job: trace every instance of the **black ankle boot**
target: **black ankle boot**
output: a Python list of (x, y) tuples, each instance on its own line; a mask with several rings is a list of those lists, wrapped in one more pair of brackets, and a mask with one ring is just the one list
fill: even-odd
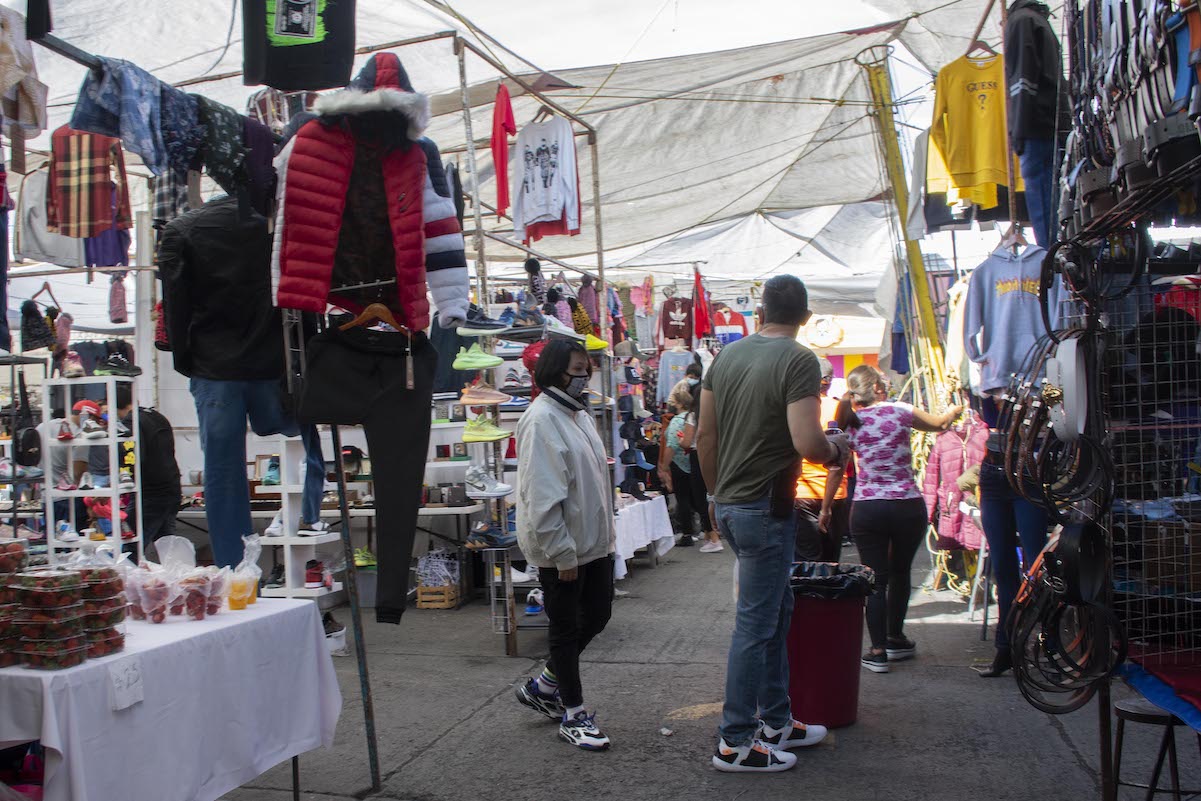
[(1011, 652), (1007, 649), (998, 649), (995, 654), (992, 665), (987, 671), (980, 671), (979, 675), (983, 678), (994, 678), (1002, 676), (1013, 667)]

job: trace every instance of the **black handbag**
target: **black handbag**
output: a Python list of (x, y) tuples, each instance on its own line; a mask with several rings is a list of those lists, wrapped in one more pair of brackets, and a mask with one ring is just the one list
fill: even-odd
[(23, 370), (19, 375), (19, 403), (14, 422), (14, 459), (17, 464), (28, 467), (40, 465), (42, 460), (42, 449), (40, 433), (35, 426), (33, 417), (28, 398)]

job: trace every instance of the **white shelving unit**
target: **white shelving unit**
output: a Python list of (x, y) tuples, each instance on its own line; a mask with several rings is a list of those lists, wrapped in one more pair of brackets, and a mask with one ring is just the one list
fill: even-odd
[[(44, 496), (46, 500), (47, 539), (48, 553), (51, 564), (60, 561), (82, 543), (62, 543), (57, 536), (58, 519), (54, 507), (54, 501), (82, 498), (106, 498), (110, 504), (111, 533), (104, 539), (119, 554), (124, 546), (133, 546), (139, 561), (143, 555), (143, 522), (136, 502), (132, 528), (134, 536), (130, 539), (121, 539), (121, 497), (128, 495), (140, 495), (142, 485), (141, 464), (135, 457), (140, 435), (139, 414), (130, 415), (131, 436), (125, 439), (112, 436), (89, 440), (78, 437), (64, 442), (51, 435), (43, 438)], [(104, 386), (110, 426), (115, 425), (117, 405), (117, 386), (127, 385), (136, 408), (137, 391), (135, 378), (120, 376), (91, 376), (70, 379), (60, 378), (43, 380), (43, 421), (49, 421), (52, 407), (52, 396), (57, 391), (64, 393), (64, 408), (69, 411), (74, 404), (71, 389), (84, 386)], [(106, 488), (58, 490), (53, 469), (53, 454), (67, 450), (68, 471), (75, 461), (86, 461), (93, 447), (101, 447), (107, 451), (110, 485)], [(133, 489), (121, 489), (122, 446), (127, 443), (134, 449)], [(75, 532), (87, 527), (77, 517), (75, 503), (69, 503), (66, 518)], [(73, 458), (82, 452), (82, 458)]]

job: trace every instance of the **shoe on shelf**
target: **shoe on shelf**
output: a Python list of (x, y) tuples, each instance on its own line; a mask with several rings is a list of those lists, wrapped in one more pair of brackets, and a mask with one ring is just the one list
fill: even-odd
[(59, 491), (74, 491), (78, 489), (77, 485), (73, 484), (64, 478), (56, 483), (55, 489)]
[(510, 328), (509, 324), (490, 318), (476, 304), (470, 304), (464, 323), (457, 328), (457, 335), (465, 337), (493, 336)]
[(559, 737), (572, 745), (585, 750), (600, 751), (608, 749), (611, 743), (608, 737), (596, 726), (594, 714), (590, 715), (585, 712), (580, 712), (573, 718), (564, 718), (560, 725), (559, 732)]
[(601, 352), (608, 349), (608, 343), (604, 340), (589, 333), (585, 338), (585, 347), (588, 352)]
[(585, 336), (578, 333), (573, 329), (565, 324), (556, 317), (552, 316), (545, 316), (547, 334), (556, 336), (560, 338), (567, 338), (579, 341), (585, 341)]
[(264, 531), (264, 536), (269, 537), (276, 537), (283, 536), (283, 529), (282, 512), (277, 512)]
[(778, 750), (757, 739), (743, 746), (732, 746), (721, 737), (711, 761), (715, 769), (724, 772), (765, 773), (780, 772), (790, 769), (796, 765), (797, 757), (788, 751)]
[(98, 421), (93, 416), (89, 415), (81, 424), (81, 433), (84, 439), (99, 439), (107, 436), (107, 429)]
[(44, 477), (44, 472), (41, 468), (34, 466), (31, 467), (17, 466), (17, 474), (19, 478), (36, 479)]
[(539, 690), (535, 679), (529, 679), (522, 684), (517, 685), (515, 689), (515, 695), (519, 703), (542, 714), (548, 718), (560, 722), (562, 721), (566, 711), (562, 704), (557, 692), (552, 695), (547, 695)]
[(824, 739), (828, 732), (826, 727), (816, 724), (805, 724), (793, 719), (785, 728), (777, 730), (763, 724), (757, 736), (760, 740), (773, 749), (785, 751), (795, 748), (806, 747), (816, 745)]
[(535, 309), (522, 308), (517, 311), (515, 316), (514, 327), (522, 328), (542, 326), (546, 322), (544, 317), (540, 312)]
[(903, 636), (898, 638), (888, 637), (886, 644), (886, 654), (889, 662), (903, 661), (914, 657), (916, 652), (916, 643)]
[[(530, 583), (531, 580), (529, 575), (510, 566), (510, 581), (513, 585)], [(498, 574), (494, 576), (494, 583), (498, 584), (503, 583), (503, 576)]]
[(136, 486), (132, 472), (127, 469), (121, 469), (119, 476), (119, 489), (124, 490), (134, 490)]
[(464, 405), (475, 406), (486, 406), (503, 404), (514, 399), (510, 395), (500, 392), (483, 380), (481, 380), (473, 384), (465, 385), (460, 400)]
[(329, 533), (331, 528), (330, 524), (321, 520), (311, 523), (301, 522), (298, 531), (298, 536), (318, 536)]
[(535, 616), (544, 612), (544, 597), (541, 589), (533, 589), (527, 594), (526, 605), (524, 612), (525, 616)]
[(280, 483), (280, 467), (278, 457), (271, 457), (265, 470), (260, 483), (264, 486), (278, 486)]
[(285, 587), (285, 569), (283, 564), (276, 564), (273, 568), (267, 580), (264, 585), (265, 588), (272, 589), (277, 589)]
[(112, 375), (130, 377), (141, 375), (143, 369), (129, 363), (120, 353), (115, 353), (110, 355), (107, 359), (99, 363), (93, 371), (94, 375)]
[(492, 442), (507, 439), (512, 436), (513, 432), (502, 429), (497, 426), (489, 419), (483, 416), (479, 416), (467, 422), (462, 438), (464, 443), (481, 442)]
[(461, 348), (452, 365), (453, 369), (466, 371), (471, 370), (483, 370), (499, 366), (504, 363), (502, 358), (485, 352), (480, 348), (478, 343), (474, 343), (468, 348)]
[(516, 310), (511, 306), (504, 309), (497, 319), (498, 322), (508, 327), (513, 326), (516, 318)]
[[(85, 472), (79, 477), (78, 484), (78, 488), (81, 490), (88, 490), (95, 489), (94, 480), (90, 472)], [(2, 474), (3, 468), (1, 463), (0, 466), (0, 474)]]
[(861, 658), (861, 665), (865, 668), (872, 672), (879, 673), (888, 673), (890, 669), (887, 653), (874, 653), (869, 650)]
[(132, 437), (132, 431), (129, 426), (125, 425), (122, 421), (118, 420), (115, 423), (115, 431), (118, 438), (128, 438)]
[(55, 539), (60, 542), (67, 543), (75, 543), (81, 540), (80, 534), (73, 529), (68, 521), (59, 521), (56, 526)]
[(513, 491), (513, 486), (500, 482), (483, 467), (477, 465), (473, 465), (467, 468), (465, 480), (468, 497), (473, 499), (496, 498), (509, 496)]
[(63, 364), (61, 369), (63, 377), (70, 379), (83, 377), (86, 373), (84, 369), (80, 358), (77, 352), (70, 350), (64, 356)]
[(481, 550), (489, 548), (507, 548), (517, 544), (516, 534), (506, 534), (497, 527), (481, 520), (473, 528), (465, 543), (466, 547), (471, 550)]
[(324, 564), (317, 560), (310, 560), (306, 563), (305, 570), (305, 582), (304, 587), (307, 589), (314, 589), (321, 588), (324, 584)]
[(0, 460), (0, 481), (12, 481), (16, 479), (20, 476), (20, 469), (10, 460), (5, 458)]
[(502, 386), (504, 388), (518, 388), (522, 386), (521, 377), (520, 373), (515, 367), (511, 367), (506, 371)]
[(66, 418), (59, 421), (58, 431), (55, 437), (60, 441), (69, 441), (74, 440), (75, 436), (70, 423)]
[(520, 411), (529, 407), (530, 403), (528, 399), (521, 397), (511, 397), (508, 401), (499, 404), (499, 408), (503, 411)]
[(357, 568), (372, 568), (377, 567), (378, 563), (372, 551), (365, 547), (354, 550), (354, 563)]
[(724, 550), (723, 544), (719, 541), (706, 541), (697, 549), (701, 553), (716, 553)]

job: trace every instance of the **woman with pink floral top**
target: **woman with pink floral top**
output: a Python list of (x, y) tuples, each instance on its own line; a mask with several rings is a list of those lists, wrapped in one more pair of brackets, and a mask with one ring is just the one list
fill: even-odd
[[(858, 475), (851, 515), (851, 533), (863, 563), (875, 572), (877, 590), (867, 601), (866, 620), (873, 647), (861, 659), (862, 666), (876, 673), (888, 673), (890, 662), (913, 658), (917, 646), (904, 635), (903, 628), (910, 598), (912, 562), (924, 538), (928, 522), (924, 500), (914, 475), (910, 442), (912, 431), (946, 431), (965, 409), (958, 405), (938, 417), (906, 403), (886, 401), (888, 385), (882, 373), (871, 365), (860, 365), (847, 376), (848, 391), (839, 404), (836, 421), (845, 432), (857, 457)], [(823, 508), (822, 520), (828, 519)]]

